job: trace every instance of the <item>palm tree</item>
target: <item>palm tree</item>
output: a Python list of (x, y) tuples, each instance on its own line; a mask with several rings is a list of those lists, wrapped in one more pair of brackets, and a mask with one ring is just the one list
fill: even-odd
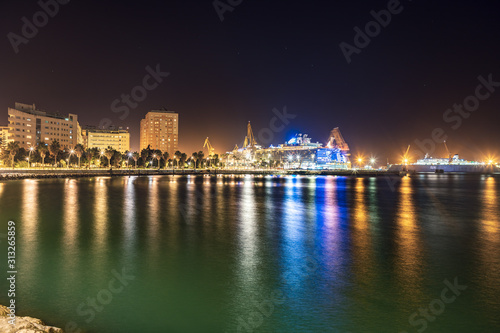
[(80, 169), (80, 160), (83, 154), (85, 149), (84, 148), (82, 144), (77, 144), (75, 147), (74, 151), (78, 158), (78, 166)]
[(87, 148), (85, 152), (86, 153), (86, 157), (88, 162), (88, 168), (90, 169), (91, 162), (94, 157), (93, 149), (91, 148)]
[(146, 164), (146, 162), (149, 156), (150, 150), (149, 152), (149, 147), (148, 145), (148, 149), (143, 149), (140, 154), (142, 161), (144, 164), (145, 166)]
[(220, 159), (218, 154), (214, 154), (212, 157), (212, 165), (214, 165), (217, 169), (218, 165), (219, 167)]
[(44, 144), (40, 144), (38, 147), (38, 151), (42, 159), (42, 165), (44, 165), (44, 160), (48, 152), (48, 149), (46, 145)]
[(165, 170), (167, 167), (169, 158), (169, 154), (167, 151), (163, 153), (163, 158), (165, 161)]
[(198, 160), (199, 156), (198, 158), (198, 153), (196, 152), (194, 152), (191, 157), (195, 162), (194, 163), (194, 169), (196, 169), (197, 164)]
[(187, 159), (187, 154), (183, 153), (181, 153), (180, 158), (181, 165), (184, 167), (184, 164)]
[(182, 157), (182, 153), (180, 151), (176, 151), (174, 154), (177, 166), (178, 168), (179, 166), (179, 161), (180, 161)]
[(107, 147), (109, 148), (105, 150), (104, 154), (108, 159), (108, 164), (111, 168), (111, 164), (110, 161), (114, 154), (114, 150), (110, 147)]
[[(162, 151), (157, 149), (152, 151), (153, 155), (153, 160), (156, 159), (158, 163), (158, 168), (160, 168), (160, 161), (162, 157)], [(152, 165), (154, 168), (154, 163), (152, 160)]]
[(200, 162), (200, 168), (204, 167), (203, 166), (203, 163), (204, 155), (203, 151), (199, 151), (197, 154), (198, 159)]
[(123, 155), (118, 151), (113, 149), (114, 154), (113, 155), (114, 161), (117, 167), (120, 167), (120, 162), (122, 161), (123, 157)]
[(19, 146), (19, 142), (17, 141), (11, 141), (13, 142), (9, 142), (7, 146), (7, 150), (9, 151), (9, 154), (12, 159), (12, 168), (14, 168), (14, 159), (20, 148)]
[(137, 170), (137, 162), (139, 158), (139, 154), (137, 152), (133, 152), (135, 153), (132, 153), (132, 159), (133, 159), (135, 163), (135, 167)]
[(91, 161), (93, 157), (92, 150), (91, 148), (87, 148), (85, 151), (85, 156), (87, 160), (88, 164), (88, 168), (90, 169)]
[(60, 144), (57, 140), (53, 140), (49, 146), (50, 155), (54, 156), (55, 158), (55, 166), (57, 166), (57, 156), (61, 148)]

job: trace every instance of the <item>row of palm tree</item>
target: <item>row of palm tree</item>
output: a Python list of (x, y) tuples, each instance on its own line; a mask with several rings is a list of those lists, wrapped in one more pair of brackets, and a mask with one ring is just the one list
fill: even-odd
[(130, 158), (134, 161), (135, 168), (148, 166), (161, 168), (162, 167), (183, 168), (191, 166), (195, 169), (204, 167), (215, 166), (219, 166), (219, 159), (218, 155), (212, 156), (206, 159), (205, 158), (203, 151), (193, 152), (189, 158), (187, 154), (177, 151), (172, 156), (167, 152), (152, 149), (148, 146), (139, 153), (126, 151), (124, 155), (111, 147), (103, 150), (96, 148), (85, 148), (81, 143), (72, 148), (67, 148), (63, 149), (57, 140), (53, 140), (50, 144), (40, 144), (35, 147), (31, 147), (27, 150), (21, 147), (18, 141), (9, 142), (6, 148), (2, 153), (0, 157), (4, 161), (8, 160), (13, 168), (18, 160), (18, 166), (26, 165), (25, 159), (28, 163), (28, 167), (32, 162), (41, 162), (41, 165), (45, 165), (45, 161), (47, 157), (53, 158), (53, 166), (59, 165), (58, 158), (64, 153), (63, 159), (70, 163), (73, 154), (78, 158), (78, 168), (81, 167), (82, 157), (86, 163), (88, 168), (93, 164), (97, 166), (104, 166), (100, 158), (105, 157), (109, 167), (115, 166), (119, 167), (123, 164), (129, 165)]

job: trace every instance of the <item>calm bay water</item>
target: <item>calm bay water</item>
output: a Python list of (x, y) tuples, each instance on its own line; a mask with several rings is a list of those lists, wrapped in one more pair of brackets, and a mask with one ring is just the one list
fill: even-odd
[[(53, 325), (65, 328), (68, 323), (85, 332), (416, 332), (499, 332), (500, 326), (500, 178), (481, 176), (429, 175), (400, 178), (397, 182), (383, 178), (309, 177), (194, 177), (169, 176), (9, 181), (0, 183), (0, 233), (6, 233), (6, 221), (15, 220), (17, 229), (17, 300), (19, 314), (42, 318)], [(3, 256), (1, 267), (6, 272), (6, 238), (0, 238)], [(448, 285), (454, 283), (464, 287), (453, 292)], [(7, 295), (2, 291), (0, 303), (7, 304)], [(0, 288), (8, 290), (6, 280), (1, 279)]]

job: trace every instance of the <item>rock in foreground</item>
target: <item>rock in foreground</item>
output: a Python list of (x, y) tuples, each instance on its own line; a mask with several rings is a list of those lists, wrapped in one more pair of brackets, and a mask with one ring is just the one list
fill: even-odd
[(50, 326), (46, 326), (40, 319), (29, 317), (20, 317), (16, 316), (15, 326), (8, 323), (10, 318), (8, 315), (10, 311), (7, 307), (0, 305), (0, 332), (5, 333), (63, 333), (62, 329)]

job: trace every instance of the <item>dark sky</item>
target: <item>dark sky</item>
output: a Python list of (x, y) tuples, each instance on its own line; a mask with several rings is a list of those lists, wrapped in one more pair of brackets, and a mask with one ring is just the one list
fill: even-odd
[[(229, 150), (243, 142), (247, 122), (251, 120), (256, 136), (262, 128), (270, 128), (273, 107), (297, 116), (283, 129), (274, 134), (273, 144), (279, 144), (296, 132), (308, 133), (315, 141), (326, 142), (330, 130), (338, 126), (355, 154), (375, 155), (379, 160), (394, 159), (410, 145), (417, 150), (416, 140), (429, 139), (434, 128), (442, 128), (447, 135), (450, 150), (471, 159), (481, 159), (486, 153), (500, 155), (500, 88), (480, 103), (478, 108), (456, 130), (443, 120), (444, 111), (475, 93), (479, 75), (500, 82), (500, 4), (496, 1), (401, 1), (400, 14), (392, 14), (391, 20), (348, 64), (339, 46), (342, 41), (354, 45), (355, 26), (365, 29), (365, 24), (374, 19), (369, 12), (387, 9), (388, 1), (243, 1), (220, 20), (212, 1), (113, 1), (73, 0), (59, 8), (59, 12), (40, 27), (37, 35), (20, 45), (17, 55), (7, 36), (11, 32), (22, 36), (23, 16), (33, 23), (33, 15), (42, 9), (36, 1), (1, 1), (0, 8), (0, 31), (3, 36), (0, 54), (0, 124), (7, 124), (7, 108), (17, 102), (34, 103), (43, 110), (79, 114), (81, 125), (97, 125), (104, 118), (110, 118), (115, 125), (130, 127), (132, 149), (138, 149), (140, 120), (148, 110), (163, 107), (180, 113), (180, 149), (189, 153), (201, 149), (207, 135), (218, 152)], [(155, 67), (171, 74), (122, 120), (112, 110), (111, 103), (142, 83), (147, 66)], [(439, 144), (435, 155), (444, 154), (443, 144)]]

